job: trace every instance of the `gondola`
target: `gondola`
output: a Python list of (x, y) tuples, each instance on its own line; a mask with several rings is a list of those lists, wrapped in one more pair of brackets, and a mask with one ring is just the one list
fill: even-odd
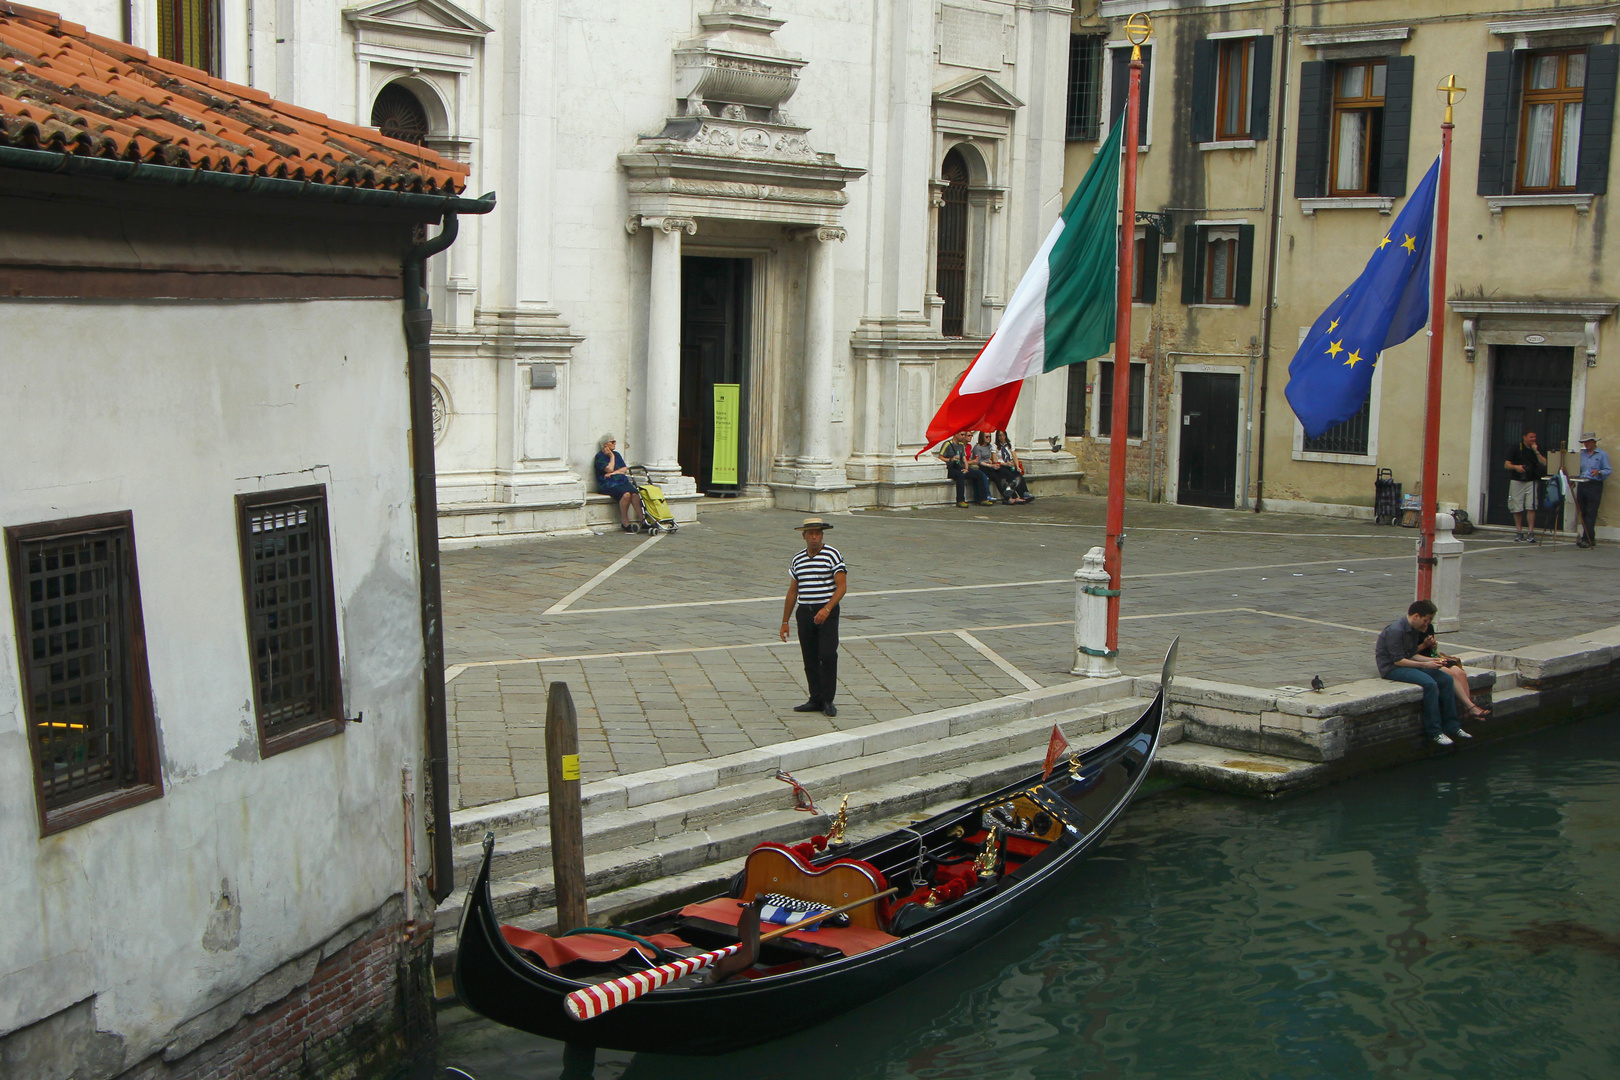
[[(558, 938), (500, 925), (488, 887), (494, 840), (486, 836), (482, 864), (469, 889), (460, 927), (454, 982), (462, 1004), (497, 1023), (564, 1042), (625, 1051), (699, 1055), (724, 1053), (780, 1038), (858, 1007), (950, 963), (1071, 883), (1070, 872), (1104, 839), (1148, 774), (1157, 750), (1176, 648), (1171, 644), (1158, 693), (1139, 719), (1099, 746), (1056, 764), (1044, 779), (1041, 772), (901, 830), (843, 846), (760, 844), (724, 894), (605, 931), (586, 931)], [(744, 969), (718, 982), (710, 970), (693, 973), (588, 1019), (573, 1019), (564, 1003), (570, 994), (592, 986), (610, 987), (640, 971), (756, 937), (751, 921), (761, 913), (791, 908), (795, 899), (813, 901), (821, 910), (854, 902), (845, 926), (829, 918), (743, 952)]]

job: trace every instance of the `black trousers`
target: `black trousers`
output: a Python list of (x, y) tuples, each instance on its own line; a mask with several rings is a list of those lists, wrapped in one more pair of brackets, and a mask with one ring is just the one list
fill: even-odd
[(1578, 533), (1582, 535), (1590, 542), (1595, 541), (1595, 523), (1603, 492), (1603, 483), (1587, 481), (1577, 486), (1575, 501), (1579, 522)]
[(836, 691), (840, 606), (835, 606), (825, 621), (819, 625), (815, 623), (814, 616), (824, 604), (799, 604), (795, 610), (797, 628), (809, 693), (809, 700), (824, 705), (832, 702)]
[(965, 502), (965, 484), (970, 481), (973, 485), (975, 501), (983, 501), (989, 497), (989, 481), (979, 469), (968, 470), (958, 461), (947, 462), (947, 476), (955, 482), (956, 502)]

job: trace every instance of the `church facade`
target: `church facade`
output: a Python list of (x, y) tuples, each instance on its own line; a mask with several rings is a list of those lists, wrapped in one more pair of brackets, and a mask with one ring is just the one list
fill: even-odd
[[(447, 542), (571, 529), (615, 519), (596, 487), (591, 463), (605, 433), (671, 495), (678, 519), (691, 520), (706, 496), (739, 495), (815, 512), (944, 501), (949, 492), (937, 460), (917, 460), (933, 410), (982, 345), (1062, 203), (1065, 93), (1073, 5), (1066, 0), (905, 0), (866, 6), (823, 0), (579, 4), (560, 0), (387, 0), (347, 9), (323, 0), (138, 0), (131, 8), (84, 0), (63, 14), (304, 105), (417, 141), (471, 166), (470, 192), (498, 189), (501, 203), (430, 269), (441, 530)], [(1029, 384), (1011, 432), (1034, 474), (1074, 490), (1075, 458), (1044, 447), (1064, 429), (1065, 372)], [(175, 31), (187, 18), (206, 32), (194, 40)]]

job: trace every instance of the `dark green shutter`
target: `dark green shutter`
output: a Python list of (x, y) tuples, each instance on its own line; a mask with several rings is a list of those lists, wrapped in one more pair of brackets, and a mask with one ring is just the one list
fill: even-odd
[(1397, 197), (1406, 195), (1409, 150), (1412, 115), (1415, 56), (1392, 56), (1387, 59), (1385, 101), (1383, 110), (1380, 167), (1376, 193), (1382, 196)]
[(1509, 178), (1509, 163), (1513, 157), (1514, 132), (1516, 127), (1512, 103), (1511, 86), (1515, 55), (1511, 49), (1486, 53), (1485, 85), (1481, 99), (1481, 138), (1477, 193), (1482, 196), (1501, 195), (1511, 192), (1512, 184)]
[(1589, 47), (1577, 167), (1576, 190), (1583, 193), (1606, 194), (1615, 105), (1617, 69), (1620, 69), (1620, 45), (1597, 45)]
[(1150, 226), (1144, 230), (1146, 256), (1141, 271), (1142, 292), (1139, 302), (1151, 305), (1157, 301), (1157, 278), (1160, 256), (1161, 238), (1157, 230)]
[(1269, 35), (1254, 40), (1250, 135), (1256, 140), (1268, 139), (1272, 89), (1271, 84), (1272, 73), (1273, 40)]
[(1189, 225), (1184, 228), (1182, 252), (1182, 303), (1186, 305), (1196, 304), (1202, 302), (1203, 233), (1197, 225)]
[[(1130, 47), (1112, 49), (1111, 85), (1110, 90), (1110, 127), (1126, 112), (1130, 74)], [(1140, 85), (1138, 145), (1145, 144), (1147, 135), (1150, 78), (1151, 72), (1151, 46), (1142, 46), (1143, 66)]]
[(1237, 305), (1250, 305), (1256, 229), (1253, 224), (1243, 224), (1238, 226), (1238, 248), (1235, 280), (1234, 285), (1234, 298)]
[(1217, 71), (1217, 41), (1204, 40), (1195, 42), (1193, 48), (1193, 85), (1191, 127), (1191, 141), (1195, 144), (1214, 141), (1216, 134), (1215, 119), (1218, 76)]
[(1332, 98), (1332, 67), (1327, 61), (1308, 61), (1301, 64), (1299, 115), (1296, 143), (1295, 198), (1317, 198), (1325, 193), (1325, 185)]

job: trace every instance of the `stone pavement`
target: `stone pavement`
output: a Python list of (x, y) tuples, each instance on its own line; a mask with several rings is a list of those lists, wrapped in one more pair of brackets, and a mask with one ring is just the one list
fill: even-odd
[[(868, 511), (835, 516), (828, 537), (850, 564), (850, 593), (844, 602), (837, 719), (791, 711), (806, 695), (797, 642), (775, 637), (800, 515), (784, 511), (706, 511), (699, 524), (653, 540), (616, 531), (443, 553), (451, 737), (452, 807), (474, 806), (545, 791), (544, 714), (548, 683), (566, 681), (579, 708), (582, 774), (587, 780), (695, 760), (1068, 681), (1073, 655), (1073, 572), (1086, 550), (1103, 542), (1104, 499), (1078, 496), (1042, 499), (1026, 507)], [(1304, 684), (1317, 674), (1330, 684), (1372, 676), (1372, 637), (1411, 600), (1415, 531), (1336, 519), (1212, 510), (1129, 502), (1119, 664), (1128, 675), (1154, 673), (1171, 638), (1181, 635), (1180, 674), (1263, 687)], [(1515, 545), (1508, 535), (1483, 530), (1466, 539), (1462, 630), (1446, 639), (1449, 647), (1506, 650), (1610, 622), (1620, 596), (1620, 546)]]

